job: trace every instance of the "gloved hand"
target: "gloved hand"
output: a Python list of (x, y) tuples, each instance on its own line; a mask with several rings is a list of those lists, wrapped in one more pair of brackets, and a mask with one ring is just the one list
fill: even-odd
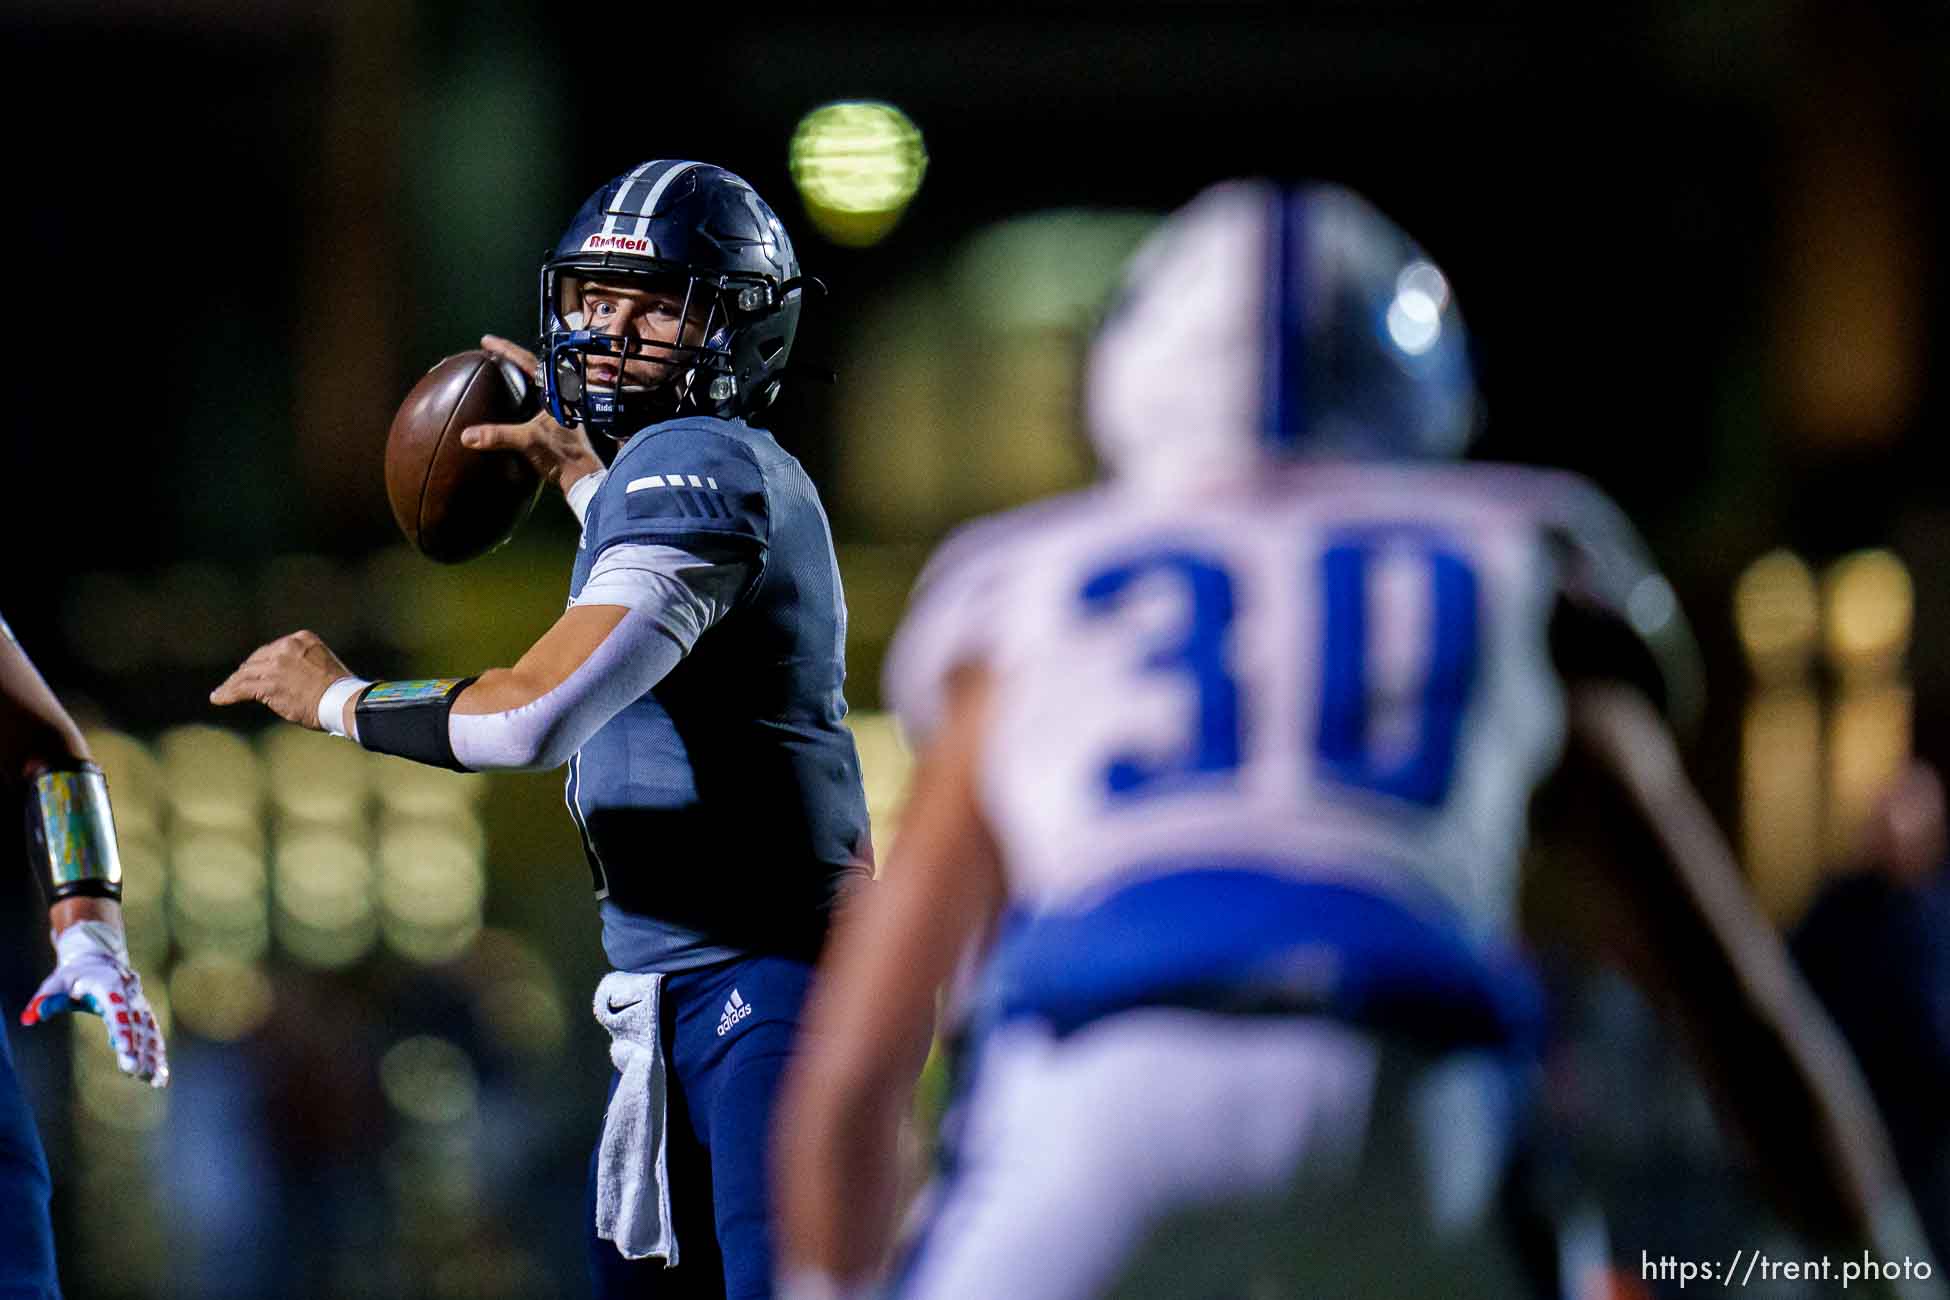
[(73, 923), (53, 937), (58, 966), (40, 986), (20, 1018), (27, 1027), (62, 1013), (80, 1009), (103, 1017), (120, 1070), (159, 1088), (167, 1085), (169, 1075), (162, 1035), (141, 986), (140, 978), (130, 966), (125, 938), (119, 926), (93, 919)]

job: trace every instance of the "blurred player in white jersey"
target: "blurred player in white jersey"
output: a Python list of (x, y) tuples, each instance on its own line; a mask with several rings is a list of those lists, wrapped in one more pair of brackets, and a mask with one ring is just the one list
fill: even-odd
[(1599, 759), (1653, 838), (1627, 842), (1606, 901), (1654, 987), (1685, 990), (1673, 1007), (1705, 1037), (1706, 1064), (1771, 1159), (1786, 1201), (1820, 1235), (1869, 1241), (1907, 1212), (1847, 1057), (1798, 987), (1685, 778), (1657, 707), (1692, 709), (1698, 674), (1675, 600), (1620, 512), (1585, 481), (1553, 471), (1451, 464), (1475, 428), (1476, 396), (1459, 315), (1443, 273), (1388, 219), (1345, 189), (1241, 182), (1216, 187), (1169, 221), (1140, 253), (1088, 360), (1088, 421), (1109, 479), (1101, 487), (964, 529), (931, 564), (890, 657), (887, 692), (921, 751), (911, 801), (880, 890), (833, 949), (780, 1130), (789, 1294), (868, 1295), (891, 1228), (893, 1131), (903, 1104), (903, 1045), (933, 1012), (935, 992), (973, 944), (989, 945), (969, 1008), (971, 1060), (945, 1139), (950, 1156), (890, 1287), (900, 1297), (1515, 1295), (1531, 1292), (1499, 1211), (1541, 1028), (1541, 996), (1517, 945), (1517, 874), (1532, 791), (1569, 750)]

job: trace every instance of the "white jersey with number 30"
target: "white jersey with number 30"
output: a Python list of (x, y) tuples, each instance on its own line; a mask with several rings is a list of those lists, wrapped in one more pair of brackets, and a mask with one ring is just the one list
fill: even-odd
[(1480, 940), (1509, 933), (1529, 795), (1563, 744), (1563, 692), (1549, 650), (1550, 619), (1561, 595), (1604, 607), (1644, 632), (1677, 615), (1673, 600), (1619, 511), (1585, 481), (1562, 473), (1497, 466), (1302, 464), (1275, 478), (1172, 497), (1108, 486), (979, 523), (952, 538), (929, 569), (889, 659), (888, 692), (910, 733), (921, 740), (938, 718), (945, 680), (958, 668), (978, 664), (994, 674), (994, 709), (982, 773), (983, 799), (1005, 855), (1013, 903), (1032, 911), (1078, 908), (1144, 876), (1235, 863), (1362, 884), (1410, 903), (1437, 901)]

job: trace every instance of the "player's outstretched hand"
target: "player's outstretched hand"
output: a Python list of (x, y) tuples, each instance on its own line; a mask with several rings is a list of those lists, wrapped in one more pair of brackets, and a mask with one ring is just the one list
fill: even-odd
[(167, 1086), (169, 1073), (163, 1037), (137, 975), (129, 963), (125, 940), (120, 927), (105, 921), (89, 920), (71, 924), (54, 937), (58, 966), (40, 986), (20, 1018), (23, 1025), (32, 1026), (61, 1013), (81, 1011), (102, 1017), (120, 1070), (157, 1088)]
[(317, 713), (321, 698), (332, 683), (348, 673), (346, 666), (314, 632), (300, 630), (257, 648), (209, 697), (213, 704), (226, 705), (255, 700), (261, 702), (283, 719), (316, 730), (320, 729)]
[[(474, 450), (512, 449), (524, 457), (542, 477), (565, 490), (581, 477), (604, 467), (581, 428), (569, 428), (556, 421), (545, 408), (523, 423), (475, 425), (462, 432), (462, 444)], [(500, 336), (484, 335), (481, 341), (483, 350), (517, 367), (538, 386), (542, 383), (538, 360), (533, 352)]]

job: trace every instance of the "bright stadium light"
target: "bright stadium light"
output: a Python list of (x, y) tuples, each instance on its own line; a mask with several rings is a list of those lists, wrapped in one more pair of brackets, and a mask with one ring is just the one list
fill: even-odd
[(789, 170), (813, 225), (829, 239), (847, 247), (864, 247), (877, 242), (894, 227), (918, 191), (929, 162), (919, 129), (901, 110), (885, 102), (857, 100), (829, 103), (808, 113), (797, 126), (789, 146)]

